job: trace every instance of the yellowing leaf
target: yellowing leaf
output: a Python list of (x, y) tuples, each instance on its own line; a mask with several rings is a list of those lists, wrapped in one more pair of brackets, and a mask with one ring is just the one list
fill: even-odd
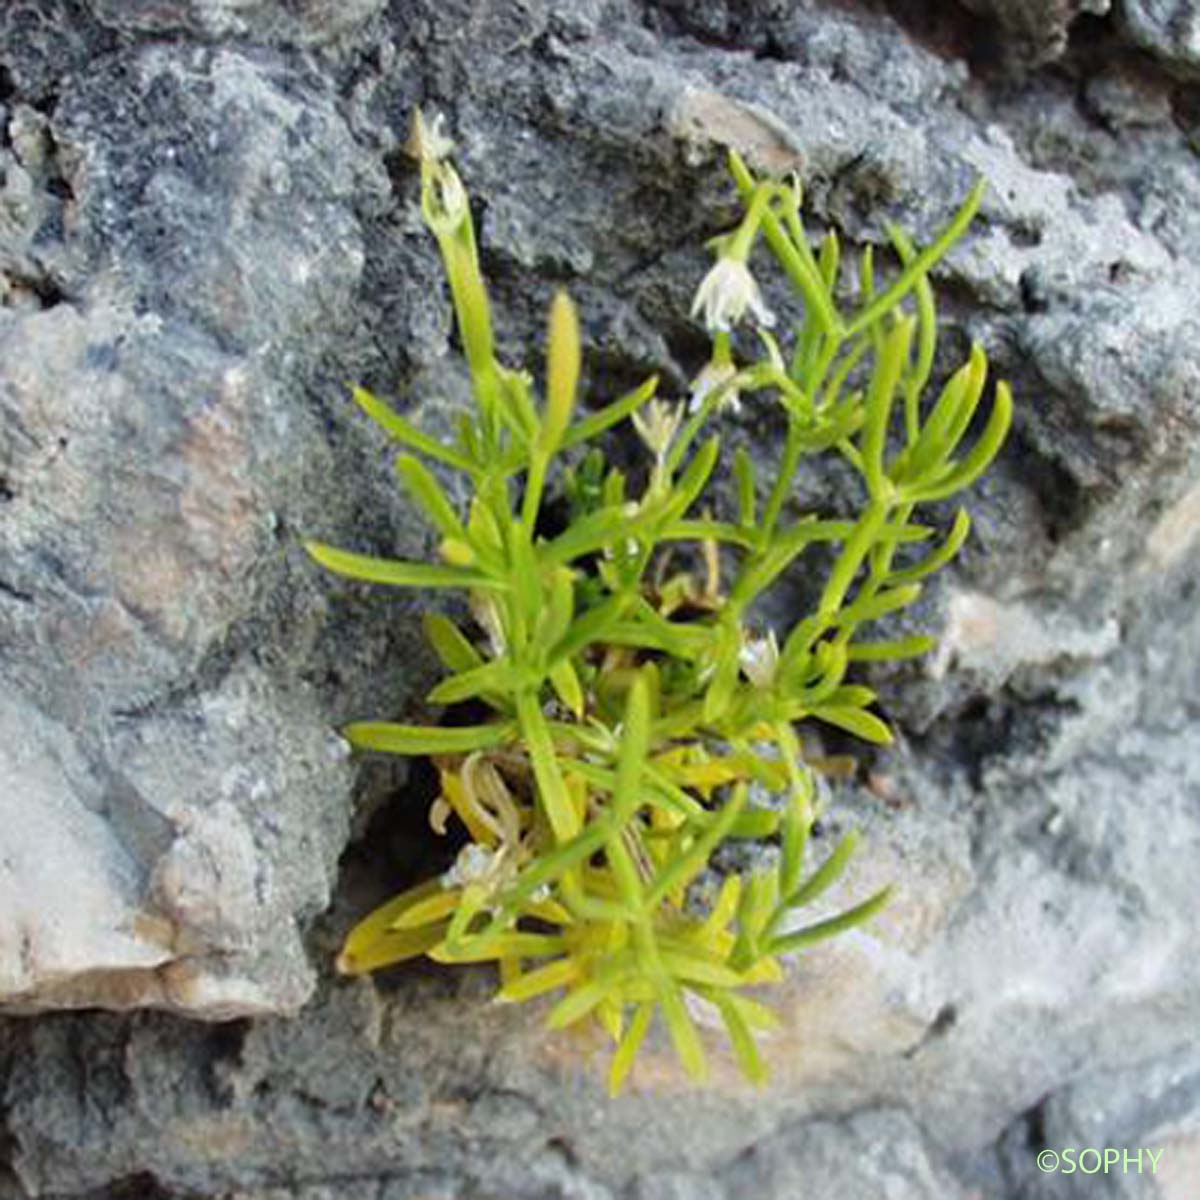
[(441, 890), (438, 881), (432, 880), (407, 890), (376, 909), (352, 928), (345, 941), (337, 963), (338, 970), (344, 974), (361, 974), (424, 953), (441, 938), (444, 928), (398, 931), (393, 931), (392, 926), (407, 909)]
[(428, 953), (441, 939), (445, 931), (443, 926), (428, 926), (417, 930), (385, 931), (377, 934), (369, 940), (359, 939), (352, 950), (349, 945), (340, 953), (337, 963), (337, 969), (341, 974), (354, 975), (369, 973)]
[(402, 911), (390, 927), (391, 932), (415, 929), (444, 920), (453, 914), (461, 900), (461, 889), (456, 888), (435, 893), (417, 901)]
[(560, 1029), (576, 1022), (588, 1014), (608, 996), (615, 986), (615, 981), (590, 980), (571, 990), (552, 1010), (547, 1019), (548, 1026), (553, 1029)]
[(725, 1023), (729, 1038), (740, 1066), (746, 1077), (756, 1084), (761, 1085), (767, 1081), (768, 1073), (759, 1054), (754, 1036), (742, 1013), (726, 994), (713, 990), (711, 998), (718, 1008)]
[[(528, 957), (539, 957), (563, 952), (564, 946), (562, 937), (516, 932), (511, 932), (481, 939), (465, 938), (460, 945), (453, 948), (447, 946), (435, 948), (427, 955), (436, 961), (451, 963), (467, 963), (499, 960), (519, 963), (521, 959)], [(515, 983), (520, 976), (519, 971), (512, 971), (504, 984)]]
[(502, 988), (496, 998), (498, 1002), (522, 1002), (556, 989), (573, 983), (581, 977), (581, 968), (574, 959), (566, 957), (521, 975)]
[(701, 1081), (707, 1077), (707, 1061), (698, 1033), (684, 1002), (680, 988), (672, 981), (668, 980), (662, 988), (660, 1002), (665, 1022), (673, 1044), (686, 1071), (694, 1080)]
[(441, 769), (440, 774), (443, 797), (466, 827), (474, 843), (490, 848), (495, 847), (498, 841), (497, 831), (490, 825), (484, 822), (476, 808), (468, 798), (465, 784), (457, 770)]
[(407, 755), (467, 754), (474, 750), (497, 746), (512, 740), (514, 733), (513, 725), (508, 722), (461, 727), (417, 726), (380, 722), (357, 722), (343, 728), (343, 735), (355, 748)]
[(638, 1007), (612, 1059), (609, 1078), (609, 1089), (611, 1097), (619, 1094), (627, 1078), (651, 1023), (655, 1005), (651, 1002), (643, 1002)]
[(559, 698), (577, 719), (582, 719), (585, 709), (585, 698), (576, 671), (569, 659), (562, 659), (550, 670), (549, 677)]
[(542, 431), (542, 445), (546, 453), (553, 453), (560, 446), (574, 410), (581, 362), (579, 323), (575, 307), (565, 292), (559, 291), (552, 302), (550, 318), (547, 375), (547, 399)]

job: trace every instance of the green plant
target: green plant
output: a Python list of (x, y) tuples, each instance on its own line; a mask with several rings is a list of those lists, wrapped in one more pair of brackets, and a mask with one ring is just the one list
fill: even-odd
[[(919, 656), (933, 639), (867, 640), (864, 628), (917, 600), (923, 578), (955, 557), (970, 528), (961, 509), (944, 536), (913, 519), (917, 504), (945, 499), (973, 482), (997, 453), (1011, 420), (1011, 395), (1001, 382), (981, 433), (961, 449), (985, 388), (986, 358), (978, 346), (928, 405), (938, 323), (927, 273), (968, 227), (983, 194), (980, 183), (937, 241), (919, 251), (898, 228), (888, 232), (900, 268), (887, 287), (877, 282), (870, 247), (858, 260), (852, 313), (845, 315), (839, 240), (830, 232), (814, 250), (801, 221), (799, 187), (754, 178), (735, 153), (729, 165), (745, 206), (738, 229), (716, 242), (717, 260), (695, 299), (713, 337), (713, 355), (687, 405), (655, 399), (656, 379), (584, 417), (575, 412), (581, 353), (576, 311), (563, 293), (551, 305), (544, 403), (536, 402), (532, 378), (498, 363), (466, 192), (447, 158), (448, 144), (417, 118), (413, 144), (422, 172), (422, 209), (442, 253), (476, 404), (451, 445), (435, 440), (361, 389), (355, 400), (406, 449), (396, 463), (406, 489), (442, 537), (440, 564), (379, 559), (311, 542), (307, 550), (325, 567), (359, 581), (465, 591), (477, 630), (431, 613), (424, 629), (449, 674), (428, 695), (432, 703), (484, 702), (492, 718), (464, 728), (352, 723), (344, 734), (359, 749), (433, 758), (442, 788), (429, 819), (439, 833), (456, 817), (468, 838), (451, 871), (408, 890), (365, 918), (349, 935), (338, 965), (357, 974), (422, 954), (443, 963), (497, 962), (503, 1001), (563, 992), (548, 1016), (552, 1028), (595, 1019), (615, 1042), (610, 1087), (619, 1090), (658, 1010), (686, 1070), (702, 1077), (706, 1058), (691, 1009), (700, 1000), (720, 1014), (741, 1067), (756, 1082), (766, 1075), (755, 1036), (773, 1017), (746, 989), (782, 978), (780, 958), (867, 920), (886, 903), (886, 888), (838, 915), (798, 926), (795, 914), (834, 884), (855, 846), (850, 834), (811, 872), (804, 867), (817, 794), (796, 724), (814, 718), (877, 744), (891, 740), (870, 688), (846, 681), (852, 664)], [(762, 490), (746, 452), (735, 455), (736, 512), (714, 515), (700, 505), (719, 459), (720, 437), (705, 430), (737, 397), (766, 392), (781, 405), (787, 430), (778, 473)], [(854, 520), (785, 515), (795, 478), (806, 455), (839, 453), (862, 478), (862, 510)], [(822, 545), (833, 560), (817, 606), (779, 634), (754, 628), (753, 604), (806, 550)], [(760, 237), (798, 294), (805, 313), (786, 357), (747, 263)], [(727, 838), (778, 842), (759, 869), (726, 875), (713, 902), (698, 905), (691, 887)], [(650, 454), (644, 483), (603, 462), (596, 439), (628, 419)], [(738, 366), (730, 328), (750, 315), (758, 322), (759, 358)], [(426, 463), (468, 476), (474, 497), (460, 513)], [(561, 532), (540, 533), (548, 495), (565, 500), (570, 516)], [(691, 544), (705, 578), (665, 569), (682, 544)], [(752, 782), (784, 800), (777, 807), (752, 803)]]

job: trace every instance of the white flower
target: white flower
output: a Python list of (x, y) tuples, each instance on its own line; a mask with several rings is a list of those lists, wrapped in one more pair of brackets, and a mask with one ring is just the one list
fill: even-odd
[(707, 397), (718, 388), (722, 388), (722, 394), (717, 405), (717, 412), (727, 411), (735, 415), (741, 411), (739, 396), (740, 389), (736, 386), (727, 386), (738, 374), (737, 368), (730, 362), (722, 363), (715, 361), (709, 361), (692, 382), (688, 407), (688, 411), (694, 413), (701, 407)]
[(448, 157), (453, 150), (453, 144), (443, 130), (444, 120), (443, 114), (435, 112), (427, 122), (419, 106), (413, 110), (409, 138), (405, 146), (406, 151), (411, 157), (420, 161), (436, 163)]
[(770, 630), (764, 638), (752, 638), (744, 640), (739, 655), (739, 665), (749, 680), (758, 688), (768, 688), (773, 684), (778, 667), (779, 657), (779, 649), (774, 631)]
[(669, 448), (679, 428), (683, 415), (682, 406), (664, 403), (656, 398), (650, 401), (631, 416), (638, 435), (660, 464), (665, 460)]
[(703, 314), (705, 324), (711, 333), (727, 332), (745, 316), (747, 311), (758, 324), (769, 328), (775, 324), (775, 316), (764, 304), (757, 284), (746, 263), (734, 258), (722, 257), (715, 263), (697, 289), (691, 311), (693, 317)]
[(429, 186), (429, 198), (431, 202), (431, 218), (448, 229), (455, 229), (469, 214), (467, 193), (457, 173), (449, 163), (437, 162), (430, 167)]
[(452, 866), (439, 878), (443, 888), (448, 889), (485, 881), (494, 868), (495, 852), (484, 846), (472, 842), (463, 847)]

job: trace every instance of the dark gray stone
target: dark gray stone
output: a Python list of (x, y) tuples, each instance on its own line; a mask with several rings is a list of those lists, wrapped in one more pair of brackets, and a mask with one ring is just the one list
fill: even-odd
[(213, 39), (249, 38), (268, 42), (313, 45), (332, 41), (350, 33), (384, 7), (387, 0), (300, 0), (296, 4), (279, 0), (85, 0), (99, 22), (113, 29), (133, 34), (184, 34)]
[(1024, 65), (1036, 67), (1062, 57), (1067, 49), (1071, 25), (1080, 14), (1107, 15), (1113, 0), (963, 0), (963, 6), (976, 13), (990, 17), (1014, 40), (1014, 48)]

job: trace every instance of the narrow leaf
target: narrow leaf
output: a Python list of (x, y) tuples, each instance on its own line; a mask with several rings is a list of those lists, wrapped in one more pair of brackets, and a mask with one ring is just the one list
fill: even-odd
[(539, 556), (547, 563), (559, 565), (568, 563), (579, 557), (593, 553), (614, 542), (628, 533), (630, 528), (630, 517), (622, 503), (600, 508), (573, 522), (569, 528), (546, 545), (539, 548)]
[(969, 361), (956, 372), (946, 384), (933, 410), (923, 425), (914, 445), (897, 459), (895, 478), (898, 483), (911, 483), (916, 487), (927, 481), (953, 451), (965, 432), (982, 396), (987, 376), (987, 358), (982, 348), (977, 342), (973, 345)]
[(584, 418), (568, 429), (563, 439), (562, 448), (568, 448), (591, 440), (636, 411), (654, 395), (658, 382), (658, 376), (652, 376), (637, 388), (606, 407)]
[(518, 694), (517, 705), (522, 735), (534, 772), (538, 787), (538, 798), (558, 844), (566, 843), (579, 832), (579, 817), (567, 789), (557, 758), (557, 753), (536, 694), (530, 691), (523, 691)]
[(581, 362), (580, 334), (578, 318), (574, 305), (564, 291), (558, 291), (552, 303), (549, 326), (546, 411), (543, 420), (541, 439), (544, 450), (549, 454), (554, 452), (562, 441), (574, 410)]
[(707, 1062), (698, 1033), (684, 1002), (682, 994), (677, 984), (669, 979), (664, 981), (660, 995), (660, 1002), (667, 1029), (677, 1053), (687, 1073), (695, 1080), (701, 1081), (707, 1076)]
[(392, 930), (392, 925), (408, 908), (441, 891), (438, 881), (432, 880), (407, 890), (376, 909), (355, 925), (347, 936), (337, 962), (337, 970), (343, 974), (362, 974), (424, 953), (439, 941), (444, 931), (443, 927), (398, 933)]
[(714, 435), (693, 457), (687, 468), (674, 486), (666, 511), (668, 522), (682, 517), (700, 495), (716, 464), (720, 446), (720, 438)]
[(427, 699), (432, 704), (450, 705), (480, 696), (490, 691), (501, 693), (513, 692), (522, 678), (508, 659), (497, 659), (472, 668), (443, 680), (428, 692)]
[(396, 462), (397, 469), (415, 502), (426, 514), (438, 530), (447, 538), (463, 541), (467, 539), (466, 531), (441, 487), (430, 471), (412, 455), (400, 454)]
[(878, 717), (864, 709), (851, 707), (824, 706), (811, 712), (811, 716), (849, 732), (865, 741), (875, 744), (890, 745), (894, 739), (889, 727)]
[(561, 660), (573, 657), (590, 644), (605, 637), (608, 631), (621, 617), (631, 599), (626, 595), (619, 593), (577, 618), (561, 641), (550, 651), (549, 660), (552, 665)]
[(369, 938), (361, 935), (356, 937), (357, 930), (351, 934), (337, 961), (337, 968), (340, 973), (348, 975), (365, 974), (426, 954), (440, 942), (444, 933), (444, 926), (429, 926), (415, 930), (377, 932)]
[(454, 449), (441, 443), (424, 433), (382, 401), (361, 387), (353, 387), (352, 392), (354, 400), (370, 418), (399, 441), (428, 456), (465, 471), (472, 471), (474, 465), (470, 460)]
[(615, 1052), (610, 1066), (609, 1087), (610, 1095), (615, 1097), (621, 1090), (627, 1078), (651, 1023), (654, 1011), (654, 1003), (646, 1002), (638, 1006), (630, 1023)]
[(960, 508), (957, 513), (951, 530), (944, 543), (913, 566), (889, 573), (888, 580), (891, 586), (910, 584), (918, 581), (937, 571), (950, 562), (958, 553), (970, 532), (971, 522), (967, 512)]
[(614, 820), (619, 827), (633, 816), (641, 801), (640, 782), (648, 752), (651, 726), (648, 681), (643, 673), (639, 671), (630, 689), (624, 714), (623, 731), (619, 748), (613, 799)]
[(757, 1085), (762, 1085), (767, 1081), (768, 1073), (759, 1054), (755, 1038), (740, 1010), (727, 994), (714, 988), (708, 995), (720, 1012), (726, 1027), (735, 1056), (742, 1071), (749, 1080)]
[(548, 602), (545, 606), (537, 627), (537, 634), (541, 645), (551, 647), (560, 641), (570, 626), (574, 613), (575, 599), (574, 572), (566, 567), (558, 567), (551, 573)]
[[(434, 961), (459, 964), (500, 960), (519, 964), (521, 958), (533, 958), (562, 953), (566, 947), (562, 936), (515, 932), (511, 932), (484, 939), (472, 936), (464, 939), (452, 952), (449, 947), (437, 947), (427, 955)], [(503, 982), (506, 986), (520, 977), (520, 971), (511, 970)]]
[(755, 525), (756, 497), (756, 477), (753, 461), (744, 447), (738, 447), (735, 455), (733, 469), (737, 487), (739, 520), (742, 525), (751, 528)]
[(549, 670), (549, 678), (559, 699), (577, 719), (582, 719), (585, 709), (585, 697), (576, 671), (570, 659), (562, 658)]
[(459, 727), (431, 727), (375, 722), (361, 722), (346, 726), (342, 733), (351, 744), (360, 749), (407, 755), (465, 754), (475, 750), (501, 745), (514, 739), (516, 730), (511, 722)]
[(780, 813), (769, 809), (752, 809), (742, 813), (730, 827), (727, 837), (735, 839), (750, 839), (759, 840), (773, 837), (780, 829)]
[(818, 869), (791, 894), (785, 896), (785, 905), (790, 908), (798, 908), (813, 901), (831, 887), (844, 872), (858, 845), (859, 837), (857, 830), (851, 830), (842, 839)]
[(856, 643), (847, 647), (847, 659), (853, 662), (876, 662), (893, 661), (920, 656), (937, 646), (936, 639), (925, 635), (918, 635), (905, 639), (893, 641)]
[(477, 650), (451, 619), (441, 614), (427, 613), (422, 616), (423, 628), (427, 638), (443, 665), (453, 672), (463, 672), (481, 665), (484, 660)]
[(461, 890), (456, 888), (437, 891), (414, 902), (401, 912), (388, 928), (392, 932), (417, 929), (432, 924), (443, 921), (451, 916), (457, 908), (461, 899)]
[(315, 561), (335, 573), (358, 580), (399, 586), (420, 587), (451, 587), (505, 590), (504, 583), (474, 570), (459, 567), (374, 557), (343, 550), (315, 541), (305, 542), (305, 549)]
[(714, 849), (728, 836), (733, 825), (745, 807), (748, 793), (745, 783), (740, 783), (719, 813), (714, 815), (704, 831), (685, 852), (671, 859), (656, 877), (647, 897), (647, 905), (652, 908), (656, 907), (677, 888), (684, 887), (703, 869)]
[(986, 190), (986, 181), (981, 178), (972, 189), (966, 200), (939, 237), (930, 245), (913, 257), (893, 284), (885, 291), (874, 298), (849, 324), (845, 330), (848, 337), (865, 329), (897, 306), (902, 299), (957, 242), (970, 224), (979, 208)]
[[(918, 355), (909, 384), (914, 398), (918, 397), (928, 381), (936, 352), (937, 320), (932, 290), (927, 275), (921, 274), (916, 280), (915, 291), (918, 319)], [(893, 225), (888, 228), (889, 236), (903, 265), (908, 266), (916, 256), (916, 250), (907, 234), (897, 226)], [(915, 425), (918, 414), (914, 411), (909, 417), (910, 430)]]
[[(803, 860), (812, 822), (808, 811), (799, 811), (795, 800), (789, 807), (782, 824), (782, 832), (779, 871), (779, 888), (781, 896), (786, 899), (796, 891), (803, 866)], [(811, 798), (805, 798), (805, 809), (811, 809)]]
[(715, 958), (679, 949), (673, 950), (664, 946), (660, 952), (663, 965), (680, 983), (706, 985), (722, 988), (738, 987), (745, 982), (743, 976)]
[(793, 953), (799, 950), (853, 928), (864, 923), (885, 907), (891, 897), (892, 888), (887, 886), (864, 902), (836, 916), (776, 939), (770, 945), (769, 952), (774, 955)]
[(864, 475), (871, 497), (880, 497), (884, 487), (884, 473), (883, 458), (886, 447), (892, 410), (901, 373), (906, 366), (915, 326), (914, 319), (905, 317), (900, 319), (883, 342), (871, 380), (866, 401), (866, 421), (863, 428), (861, 447)]
[(1012, 421), (1012, 393), (1005, 381), (996, 384), (996, 392), (992, 410), (987, 426), (972, 450), (948, 478), (931, 487), (916, 487), (905, 492), (905, 499), (916, 502), (925, 502), (942, 499), (970, 485), (990, 464), (998, 452), (1006, 437)]
[(601, 980), (593, 979), (574, 988), (553, 1008), (547, 1018), (547, 1026), (552, 1029), (562, 1029), (585, 1017), (610, 995), (616, 985), (616, 980)]
[(901, 587), (882, 590), (853, 603), (831, 618), (830, 623), (837, 626), (849, 626), (877, 619), (891, 612), (912, 604), (919, 598), (922, 589), (920, 584), (909, 584)]
[(537, 996), (575, 982), (580, 977), (580, 967), (573, 958), (565, 957), (521, 975), (497, 992), (496, 1001), (503, 1003), (527, 1001)]

